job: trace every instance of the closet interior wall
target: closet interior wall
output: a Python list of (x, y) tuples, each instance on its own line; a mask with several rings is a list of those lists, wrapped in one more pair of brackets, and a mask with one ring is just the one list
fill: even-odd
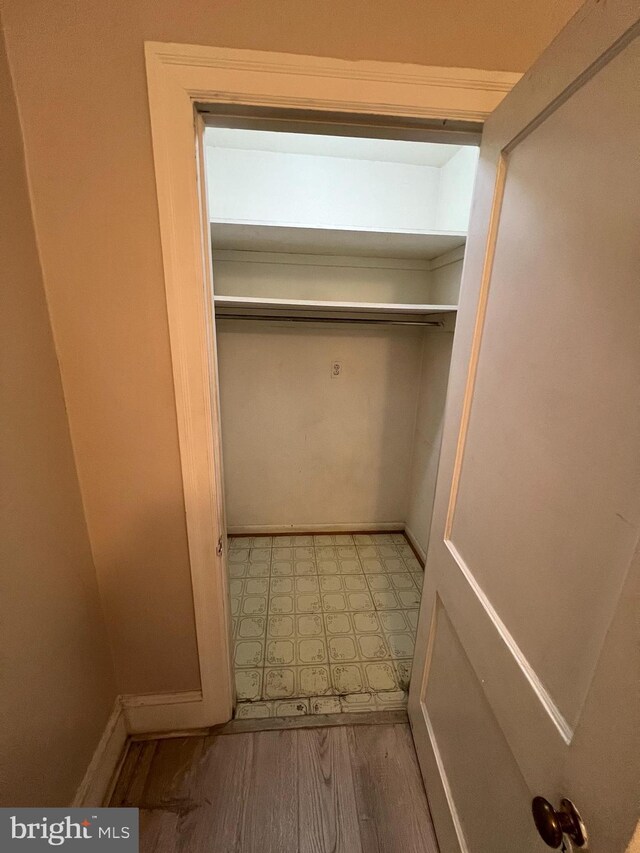
[[(402, 528), (405, 524), (422, 554), (427, 548), (453, 334), (452, 328), (344, 325), (217, 319), (217, 331), (227, 518), (230, 532), (338, 529), (357, 530), (365, 526)], [(214, 259), (215, 291), (228, 295), (250, 291), (285, 297), (294, 289), (300, 298), (313, 298), (327, 270), (347, 300), (366, 287), (371, 299), (384, 301), (412, 289), (423, 294), (426, 287), (439, 288), (456, 302), (462, 261), (458, 259), (432, 271), (384, 266), (312, 266), (306, 256), (304, 264), (242, 260)], [(334, 377), (331, 368), (336, 360), (341, 366), (340, 376)], [(275, 291), (274, 276), (281, 289)]]
[[(228, 533), (273, 533), (405, 528), (421, 556), (427, 551), (467, 219), (478, 151), (454, 145), (445, 157), (432, 150), (430, 163), (376, 161), (378, 140), (335, 139), (320, 146), (314, 137), (282, 141), (285, 135), (263, 134), (259, 150), (252, 150), (253, 137), (217, 129), (206, 160), (211, 221), (215, 299), (300, 300), (408, 305), (414, 320), (439, 321), (439, 326), (315, 322), (313, 312), (307, 323), (268, 319), (230, 319), (215, 305)], [(345, 155), (351, 143), (373, 145), (362, 161)], [(433, 304), (436, 311), (451, 305), (452, 311), (419, 316), (418, 309)], [(334, 156), (318, 156), (319, 151), (332, 150)]]

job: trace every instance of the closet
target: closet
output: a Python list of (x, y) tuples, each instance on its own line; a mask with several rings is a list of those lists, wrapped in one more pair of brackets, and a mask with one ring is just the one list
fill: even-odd
[(476, 147), (455, 145), (215, 127), (205, 132), (208, 209), (210, 214), (231, 598), (239, 717), (403, 707), (406, 700), (425, 554), (427, 549), (455, 317), (477, 155)]

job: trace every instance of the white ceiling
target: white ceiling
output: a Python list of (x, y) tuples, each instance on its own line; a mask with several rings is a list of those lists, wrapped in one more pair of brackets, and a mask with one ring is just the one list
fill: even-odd
[(391, 162), (440, 167), (446, 163), (460, 150), (461, 146), (433, 143), (306, 134), (218, 128), (205, 128), (205, 144), (212, 148), (227, 148), (338, 157), (342, 158)]

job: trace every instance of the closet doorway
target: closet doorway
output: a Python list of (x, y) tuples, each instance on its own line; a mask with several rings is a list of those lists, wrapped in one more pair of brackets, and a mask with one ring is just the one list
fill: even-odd
[(210, 227), (227, 537), (227, 561), (237, 719), (406, 709), (433, 502), (455, 319), (478, 149), (475, 145), (349, 135), (348, 129), (319, 133), (313, 125), (277, 128), (258, 119), (240, 122), (218, 116), (206, 119), (204, 158)]

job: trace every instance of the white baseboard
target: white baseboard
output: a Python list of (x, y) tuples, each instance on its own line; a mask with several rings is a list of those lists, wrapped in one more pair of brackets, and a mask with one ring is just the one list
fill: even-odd
[(266, 535), (312, 533), (343, 532), (360, 532), (364, 533), (372, 531), (402, 531), (405, 526), (403, 521), (395, 522), (357, 523), (311, 524), (287, 525), (230, 525), (227, 532), (231, 535)]
[(417, 554), (419, 559), (422, 562), (423, 568), (426, 562), (426, 554), (424, 550), (409, 527), (406, 524), (404, 527), (404, 532)]
[(131, 694), (122, 696), (121, 700), (126, 722), (126, 727), (129, 734), (176, 731), (196, 729), (210, 725), (201, 690), (160, 694)]
[(110, 794), (112, 785), (120, 768), (124, 755), (128, 734), (122, 705), (120, 697), (116, 697), (114, 707), (80, 785), (72, 802), (72, 807), (103, 806)]

